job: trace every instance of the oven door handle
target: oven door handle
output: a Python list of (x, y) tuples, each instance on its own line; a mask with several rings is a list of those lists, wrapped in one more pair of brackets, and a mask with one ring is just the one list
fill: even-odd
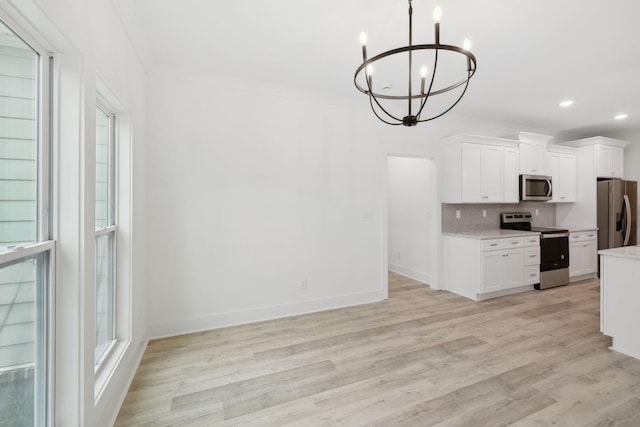
[(569, 233), (550, 233), (548, 234), (541, 234), (541, 238), (544, 239), (556, 238), (569, 237)]

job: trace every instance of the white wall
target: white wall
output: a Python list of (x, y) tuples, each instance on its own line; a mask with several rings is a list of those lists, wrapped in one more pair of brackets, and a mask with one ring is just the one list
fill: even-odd
[(150, 337), (156, 337), (378, 300), (386, 296), (382, 275), (381, 202), (384, 183), (381, 173), (383, 155), (373, 129), (369, 125), (342, 100), (294, 89), (238, 82), (211, 76), (187, 76), (183, 74), (151, 77), (150, 84), (150, 137), (154, 148), (148, 152), (147, 192), (149, 213), (148, 258)]
[(431, 212), (432, 198), (436, 196), (431, 193), (431, 159), (398, 157), (390, 156), (387, 163), (388, 185), (388, 238), (389, 270), (428, 284), (430, 276)]
[[(10, 0), (0, 4), (3, 14), (28, 32), (30, 36), (55, 55), (54, 146), (54, 235), (56, 242), (55, 367), (56, 386), (53, 396), (55, 414), (54, 425), (74, 426), (78, 425), (103, 426), (112, 424), (146, 344), (145, 277), (145, 210), (144, 189), (146, 131), (146, 83), (145, 74), (110, 0)], [(99, 73), (129, 114), (134, 135), (131, 146), (125, 145), (122, 157), (131, 162), (122, 173), (132, 185), (125, 191), (131, 195), (125, 203), (132, 203), (132, 215), (124, 220), (128, 230), (124, 237), (130, 249), (131, 268), (128, 275), (132, 285), (128, 298), (132, 300), (131, 340), (98, 398), (94, 400), (94, 352), (95, 294), (93, 286), (95, 278), (94, 216), (95, 162), (95, 101), (96, 77)]]

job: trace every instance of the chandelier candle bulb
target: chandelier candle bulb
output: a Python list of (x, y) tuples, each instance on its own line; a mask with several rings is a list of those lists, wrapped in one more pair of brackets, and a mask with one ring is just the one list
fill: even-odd
[(421, 94), (425, 95), (424, 94), (425, 86), (425, 81), (428, 70), (426, 66), (422, 66), (420, 71), (421, 75)]
[(438, 6), (436, 6), (433, 11), (433, 19), (435, 23), (440, 23), (440, 22), (442, 15), (442, 11), (440, 7)]
[(367, 37), (365, 32), (361, 32), (360, 37), (360, 41), (362, 45), (362, 48), (363, 62), (366, 62), (367, 58), (367, 51), (366, 47)]

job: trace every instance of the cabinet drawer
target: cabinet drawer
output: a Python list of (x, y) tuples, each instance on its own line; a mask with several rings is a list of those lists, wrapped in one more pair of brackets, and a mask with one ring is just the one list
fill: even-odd
[(535, 235), (533, 236), (524, 238), (524, 246), (527, 247), (536, 246), (540, 246), (540, 237), (539, 235)]
[(527, 266), (536, 265), (534, 266), (539, 266), (540, 262), (540, 246), (536, 247), (526, 247), (524, 250), (524, 265)]
[(570, 233), (570, 242), (575, 242), (588, 241), (597, 240), (597, 231), (593, 230), (595, 231), (576, 232)]
[(540, 282), (540, 272), (539, 267), (540, 266), (537, 265), (533, 266), (526, 266), (524, 269), (524, 281), (526, 285), (530, 285), (535, 284)]
[(482, 251), (502, 250), (506, 249), (515, 248), (519, 248), (523, 247), (524, 238), (511, 238), (507, 239), (490, 239), (482, 241)]

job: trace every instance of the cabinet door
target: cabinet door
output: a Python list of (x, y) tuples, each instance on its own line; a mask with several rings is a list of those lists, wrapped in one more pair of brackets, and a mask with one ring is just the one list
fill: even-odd
[(560, 184), (560, 193), (558, 202), (576, 202), (576, 183), (577, 179), (576, 170), (577, 159), (575, 155), (568, 154), (560, 157), (560, 164), (558, 176)]
[(547, 171), (547, 148), (545, 144), (521, 142), (519, 146), (519, 154), (520, 174), (533, 174), (544, 175)]
[(612, 178), (623, 178), (623, 148), (598, 144), (596, 147), (596, 159), (597, 177)]
[(553, 181), (553, 202), (575, 202), (576, 198), (576, 156), (571, 154), (549, 153), (548, 158), (548, 169)]
[(462, 175), (461, 182), (461, 196), (462, 202), (480, 202), (484, 201), (482, 191), (482, 146), (475, 144), (462, 144), (461, 153), (461, 171)]
[(497, 291), (502, 289), (501, 282), (501, 269), (503, 254), (506, 251), (490, 251), (482, 253), (482, 274), (481, 293), (485, 293)]
[(523, 285), (523, 249), (515, 249), (513, 250), (503, 251), (501, 270), (501, 282), (502, 289), (507, 289), (517, 287)]
[(596, 145), (596, 168), (598, 177), (611, 177), (610, 162), (610, 147), (603, 145)]
[(482, 148), (482, 200), (485, 202), (492, 202), (494, 203), (503, 201), (503, 148), (496, 146), (486, 146)]
[(546, 145), (542, 144), (533, 144), (531, 150), (532, 157), (531, 172), (533, 174), (546, 174), (547, 170), (547, 164), (546, 166), (547, 158), (547, 150)]
[(618, 178), (623, 178), (623, 166), (624, 162), (623, 157), (623, 148), (617, 147), (610, 147), (610, 153), (609, 160), (610, 170), (611, 176)]
[(570, 244), (570, 264), (569, 271), (570, 277), (578, 276), (588, 274), (594, 274), (597, 270), (597, 241), (593, 240), (592, 241), (576, 242)]
[(504, 197), (502, 201), (512, 203), (519, 203), (519, 187), (518, 150), (515, 148), (504, 148), (504, 164), (503, 168), (504, 174), (503, 179)]

